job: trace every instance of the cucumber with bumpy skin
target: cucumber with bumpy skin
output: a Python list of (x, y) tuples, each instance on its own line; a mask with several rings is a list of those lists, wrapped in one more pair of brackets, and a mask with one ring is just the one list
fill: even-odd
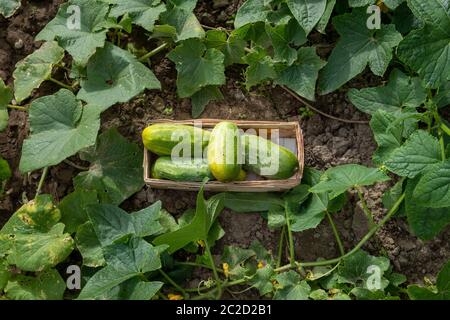
[(250, 135), (244, 134), (241, 139), (243, 148), (245, 153), (245, 161), (244, 168), (257, 174), (267, 178), (276, 180), (287, 179), (293, 176), (298, 169), (299, 163), (296, 155), (288, 149), (256, 135)]
[(161, 156), (167, 155), (171, 155), (172, 151), (180, 142), (184, 142), (186, 138), (190, 140), (188, 141), (191, 152), (191, 157), (194, 157), (194, 149), (196, 145), (201, 151), (209, 144), (210, 132), (193, 126), (174, 124), (162, 123), (160, 124), (154, 124), (148, 127), (143, 131), (142, 136), (144, 146), (149, 150), (154, 153)]
[(202, 182), (207, 176), (210, 180), (214, 178), (210, 170), (206, 159), (198, 158), (173, 160), (169, 157), (160, 157), (154, 163), (151, 170), (151, 176), (155, 179), (162, 179), (175, 181), (179, 181)]
[(237, 179), (241, 170), (241, 166), (239, 162), (241, 145), (240, 144), (240, 134), (237, 125), (230, 122), (225, 121), (217, 124), (211, 133), (209, 145), (208, 144), (207, 157), (210, 170), (217, 180), (224, 182), (229, 182)]

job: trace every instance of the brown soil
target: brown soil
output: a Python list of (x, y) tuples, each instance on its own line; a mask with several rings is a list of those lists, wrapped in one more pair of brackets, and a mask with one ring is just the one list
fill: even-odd
[[(306, 165), (321, 169), (345, 163), (371, 164), (371, 156), (376, 147), (369, 125), (343, 123), (317, 114), (308, 119), (301, 119), (299, 109), (302, 105), (279, 88), (261, 87), (248, 93), (242, 85), (242, 68), (234, 67), (227, 71), (227, 84), (221, 89), (226, 99), (210, 104), (202, 117), (208, 118), (300, 121), (305, 137)], [(396, 271), (406, 274), (410, 282), (421, 282), (426, 275), (432, 279), (450, 257), (449, 228), (433, 241), (421, 242), (409, 232), (406, 220), (399, 218), (388, 223), (364, 248), (374, 254), (388, 254)], [(162, 91), (149, 91), (129, 103), (112, 107), (102, 117), (102, 128), (114, 127), (131, 140), (140, 141), (140, 132), (149, 120), (159, 118), (189, 119), (191, 107), (189, 100), (177, 99), (175, 86), (176, 72), (172, 63), (161, 54), (157, 57), (152, 68), (162, 84)], [(32, 39), (55, 14), (60, 0), (47, 1), (23, 1), (23, 6), (15, 16), (7, 20), (0, 18), (0, 75), (8, 84), (12, 84), (12, 72), (16, 63), (39, 47)], [(12, 110), (8, 129), (0, 135), (0, 155), (8, 160), (14, 171), (14, 176), (7, 186), (7, 195), (0, 202), (0, 227), (25, 200), (33, 198), (40, 172), (33, 173), (28, 176), (21, 175), (18, 170), (22, 142), (28, 133), (26, 113)], [(275, 253), (279, 234), (268, 229), (265, 221), (257, 214), (235, 214), (225, 209), (219, 220), (227, 233), (216, 248), (217, 255), (225, 244), (246, 247), (254, 240), (259, 240)], [(346, 90), (351, 87), (366, 87), (380, 84), (383, 80), (367, 72), (352, 81), (344, 88), (332, 94), (319, 97), (314, 105), (323, 111), (342, 118), (356, 120), (368, 120), (367, 116), (357, 111), (346, 98)], [(297, 254), (301, 260), (314, 260), (320, 257), (331, 258), (339, 255), (329, 224), (325, 220), (318, 228), (298, 234), (295, 239)], [(123, 204), (124, 209), (140, 209), (160, 199), (168, 211), (176, 215), (195, 205), (195, 193), (187, 192), (152, 190), (146, 187)], [(368, 229), (355, 196), (351, 194), (349, 204), (335, 218), (347, 249), (351, 248)], [(231, 19), (241, 1), (211, 1), (201, 0), (196, 12), (204, 25), (230, 27), (227, 22)], [(78, 172), (70, 166), (62, 164), (52, 168), (45, 184), (44, 192), (52, 194), (57, 202), (73, 190), (72, 179)], [(380, 197), (389, 186), (383, 183), (366, 191), (368, 202), (378, 218), (384, 214)], [(331, 33), (332, 39), (316, 34), (311, 37), (313, 43), (333, 43), (337, 37)], [(34, 95), (39, 96), (54, 92), (57, 88), (45, 83)], [(321, 48), (319, 53), (326, 58), (332, 47)], [(172, 108), (173, 113), (166, 115), (167, 108)]]

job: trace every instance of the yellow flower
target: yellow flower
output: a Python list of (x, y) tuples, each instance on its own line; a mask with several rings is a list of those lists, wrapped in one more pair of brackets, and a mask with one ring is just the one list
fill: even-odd
[(203, 248), (205, 247), (205, 242), (202, 240), (198, 240), (197, 243), (199, 245)]
[(265, 265), (263, 261), (259, 261), (257, 267), (259, 269), (260, 269), (264, 268)]
[(225, 277), (229, 277), (229, 267), (228, 263), (223, 263), (222, 266), (224, 273)]
[(169, 301), (170, 300), (174, 301), (178, 300), (182, 300), (184, 299), (183, 296), (182, 296), (178, 294), (168, 294)]
[(377, 4), (378, 7), (380, 7), (381, 11), (385, 13), (386, 13), (390, 10), (389, 9), (384, 3), (383, 0), (378, 0), (376, 4)]

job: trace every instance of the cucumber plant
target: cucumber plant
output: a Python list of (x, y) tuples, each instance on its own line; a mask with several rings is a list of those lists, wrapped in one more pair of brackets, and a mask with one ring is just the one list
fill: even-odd
[[(450, 222), (450, 125), (443, 116), (450, 101), (450, 5), (446, 0), (354, 0), (342, 1), (246, 0), (239, 9), (231, 26), (217, 28), (201, 24), (194, 13), (197, 0), (70, 0), (61, 5), (56, 16), (36, 37), (43, 46), (18, 63), (13, 74), (13, 87), (8, 87), (0, 78), (0, 132), (8, 127), (8, 110), (27, 112), (31, 131), (22, 148), (20, 170), (23, 174), (42, 169), (35, 197), (23, 205), (0, 230), (0, 299), (219, 299), (225, 294), (234, 297), (244, 290), (254, 289), (274, 299), (448, 299), (448, 262), (443, 268), (435, 284), (427, 287), (407, 285), (405, 277), (394, 272), (388, 258), (372, 256), (361, 249), (392, 217), (406, 218), (414, 234), (425, 241), (436, 237)], [(227, 67), (240, 65), (247, 90), (266, 84), (283, 87), (302, 99), (314, 101), (317, 96), (335, 92), (365, 70), (388, 80), (383, 86), (348, 90), (348, 98), (355, 107), (371, 116), (370, 123), (378, 148), (373, 157), (374, 168), (353, 164), (331, 168), (323, 172), (308, 167), (301, 185), (283, 194), (217, 194), (205, 200), (202, 190), (198, 195), (196, 208), (186, 211), (177, 221), (157, 203), (130, 215), (118, 206), (143, 187), (140, 146), (128, 141), (112, 128), (99, 134), (102, 112), (115, 105), (127, 102), (148, 90), (161, 90), (161, 85), (152, 69), (155, 55), (164, 55), (175, 64), (178, 97), (191, 99), (193, 117), (200, 116), (210, 101), (222, 99)], [(225, 234), (217, 218), (224, 206), (236, 212), (260, 212), (267, 221), (269, 228), (280, 230), (279, 248), (275, 255), (256, 242), (248, 248), (225, 246), (219, 263), (214, 259), (211, 248)], [(330, 224), (340, 255), (329, 260), (299, 261), (295, 253), (294, 233), (316, 228), (324, 219)], [(354, 248), (345, 248), (334, 222), (334, 215), (343, 210), (349, 191), (357, 194), (371, 228)], [(50, 168), (63, 162), (75, 166), (80, 172), (73, 180), (74, 190), (58, 203), (41, 192)], [(396, 183), (382, 198), (387, 213), (377, 222), (363, 197), (363, 188), (390, 180)], [(68, 290), (59, 270), (73, 262), (74, 252), (82, 256), (83, 285), (80, 291)], [(340, 37), (326, 61), (310, 35), (315, 33), (330, 34), (334, 28)], [(211, 270), (211, 277), (194, 288), (181, 285), (195, 267)], [(376, 5), (382, 11), (379, 28), (368, 29), (367, 6)], [(20, 8), (20, 1), (0, 1), (0, 16), (10, 17)], [(11, 173), (8, 163), (0, 157), (0, 198)], [(58, 89), (53, 94), (35, 99), (34, 92), (45, 82), (52, 82)], [(145, 32), (150, 51), (132, 42), (132, 32)], [(67, 159), (74, 156), (91, 163), (88, 169)], [(174, 252), (185, 250), (190, 258), (182, 261)]]

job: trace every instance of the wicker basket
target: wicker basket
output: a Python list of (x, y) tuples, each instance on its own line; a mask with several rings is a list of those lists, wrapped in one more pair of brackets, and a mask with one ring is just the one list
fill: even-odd
[[(295, 149), (299, 163), (299, 169), (293, 177), (285, 180), (259, 180), (255, 177), (253, 181), (251, 174), (247, 181), (224, 183), (216, 181), (210, 181), (205, 186), (206, 191), (222, 192), (226, 191), (235, 192), (266, 192), (283, 191), (291, 189), (300, 184), (304, 167), (304, 145), (302, 131), (298, 122), (282, 122), (226, 120), (233, 122), (240, 128), (244, 130), (249, 129), (254, 129), (257, 131), (260, 129), (265, 129), (270, 133), (270, 129), (278, 129), (280, 139), (285, 138), (290, 138), (295, 139)], [(144, 180), (146, 184), (152, 188), (161, 189), (170, 189), (192, 191), (198, 191), (201, 186), (201, 182), (182, 182), (159, 179), (155, 179), (151, 177), (151, 165), (156, 156), (146, 149), (144, 149)], [(211, 129), (218, 123), (225, 120), (207, 119), (200, 119), (196, 120), (186, 120), (182, 121), (166, 120), (155, 120), (149, 124), (164, 123), (192, 125), (201, 121), (203, 129)]]

